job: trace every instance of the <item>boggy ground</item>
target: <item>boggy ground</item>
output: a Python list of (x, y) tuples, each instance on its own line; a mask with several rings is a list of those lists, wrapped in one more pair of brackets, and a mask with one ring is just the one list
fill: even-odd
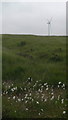
[(2, 80), (3, 78), (2, 84), (3, 82), (3, 90), (2, 94), (3, 100), (3, 117), (16, 118), (61, 118), (66, 117), (66, 105), (67, 101), (66, 96), (66, 38), (64, 37), (55, 37), (57, 36), (51, 37), (47, 37), (24, 35), (3, 35), (2, 38), (2, 42), (3, 50), (2, 48), (3, 54), (2, 63), (3, 75)]

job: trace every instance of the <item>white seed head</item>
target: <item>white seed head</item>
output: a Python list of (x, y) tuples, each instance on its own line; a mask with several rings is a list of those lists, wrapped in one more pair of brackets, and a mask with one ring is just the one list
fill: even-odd
[(43, 109), (40, 110), (43, 112)]
[(46, 92), (48, 89), (49, 88), (46, 88)]
[(48, 85), (46, 84), (48, 83), (44, 83), (44, 86)]
[(15, 96), (13, 96), (13, 99), (15, 99)]
[(58, 89), (60, 87), (58, 84)]
[(38, 115), (41, 115), (39, 112)]
[(65, 87), (65, 84), (63, 84), (62, 87)]
[(9, 87), (10, 89), (10, 86)]
[(34, 100), (35, 99), (32, 99), (32, 103)]
[(57, 83), (60, 84), (61, 84), (61, 82)]
[(23, 89), (26, 91), (26, 88)]
[(36, 103), (39, 104), (38, 100)]
[(13, 87), (13, 84), (12, 85)]
[(28, 101), (25, 101), (26, 104)]
[(43, 101), (46, 102), (48, 100), (46, 99)]
[(22, 100), (18, 98), (19, 103), (20, 101)]
[(61, 99), (61, 103), (63, 104), (64, 103), (64, 99)]
[(50, 86), (46, 85), (47, 88)]
[(60, 95), (58, 95), (58, 101), (60, 99)]
[(52, 96), (51, 99), (52, 101), (54, 98), (54, 96)]
[(55, 94), (53, 93), (52, 91), (51, 95)]
[(66, 114), (66, 111), (63, 111), (63, 114)]
[(8, 97), (8, 101), (10, 98), (11, 97)]
[(26, 111), (28, 111), (28, 108), (26, 108)]
[(35, 82), (38, 83), (38, 81)]
[(8, 91), (6, 91), (6, 94), (8, 94)]
[(11, 91), (14, 92), (14, 89), (12, 87)]
[(41, 86), (42, 89), (44, 86)]
[(31, 93), (28, 95), (31, 96)]

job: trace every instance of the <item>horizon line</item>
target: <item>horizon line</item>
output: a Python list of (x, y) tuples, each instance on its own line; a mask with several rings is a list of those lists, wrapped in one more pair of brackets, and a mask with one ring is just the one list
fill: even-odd
[[(48, 36), (50, 35), (44, 34), (40, 34), (28, 33), (0, 33), (0, 35), (8, 35), (6, 34), (11, 35), (30, 35), (43, 36)], [(64, 36), (68, 36), (68, 35), (64, 34), (63, 35), (59, 34), (53, 34), (55, 35), (51, 34), (50, 36)]]

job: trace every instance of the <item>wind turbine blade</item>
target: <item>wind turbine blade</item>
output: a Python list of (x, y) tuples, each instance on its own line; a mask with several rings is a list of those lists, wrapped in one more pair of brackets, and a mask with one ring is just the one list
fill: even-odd
[(51, 22), (53, 17), (51, 17), (50, 22)]
[(48, 22), (49, 22), (48, 18), (47, 21)]

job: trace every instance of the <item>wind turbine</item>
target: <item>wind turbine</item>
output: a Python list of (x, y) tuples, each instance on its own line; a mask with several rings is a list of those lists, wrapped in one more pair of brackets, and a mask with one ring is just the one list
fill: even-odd
[(51, 27), (52, 17), (49, 21), (47, 18), (48, 23), (47, 21), (48, 27), (48, 36), (50, 36), (51, 31)]

